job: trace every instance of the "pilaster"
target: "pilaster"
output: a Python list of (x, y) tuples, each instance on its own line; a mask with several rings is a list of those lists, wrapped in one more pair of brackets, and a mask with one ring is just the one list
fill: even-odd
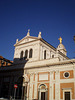
[[(75, 89), (75, 64), (73, 70), (74, 68), (74, 91)], [(74, 100), (75, 98), (75, 90), (74, 92)]]
[(34, 99), (37, 99), (37, 84), (38, 78), (38, 74), (36, 72), (35, 76), (35, 80), (34, 89)]
[(53, 71), (51, 71), (50, 74), (50, 82), (49, 95), (49, 100), (53, 100)]
[(43, 56), (42, 45), (39, 46), (41, 46), (40, 49), (41, 49), (40, 52), (40, 60), (44, 59), (43, 58)]
[(27, 100), (29, 100), (29, 82), (27, 85)]
[(55, 100), (60, 100), (60, 72), (57, 70), (55, 73)]
[(41, 47), (39, 42), (39, 57), (38, 60), (40, 60), (40, 54), (41, 48), (40, 47)]
[(30, 74), (30, 81), (29, 92), (29, 100), (32, 100), (32, 96), (33, 90), (33, 74)]

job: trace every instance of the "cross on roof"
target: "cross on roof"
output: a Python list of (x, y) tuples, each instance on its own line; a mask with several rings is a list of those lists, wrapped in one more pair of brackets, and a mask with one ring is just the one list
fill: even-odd
[(62, 39), (61, 36), (58, 40), (60, 41), (60, 45), (62, 43)]

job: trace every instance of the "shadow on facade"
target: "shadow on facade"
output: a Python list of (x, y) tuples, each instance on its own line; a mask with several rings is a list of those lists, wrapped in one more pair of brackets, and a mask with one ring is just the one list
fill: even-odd
[(28, 61), (28, 59), (24, 58), (18, 59), (20, 58), (16, 58), (15, 60), (14, 58), (14, 61), (12, 65), (8, 66), (4, 66), (0, 68), (0, 98), (8, 98), (12, 97), (12, 99), (14, 99), (14, 95), (15, 89), (14, 88), (14, 84), (17, 84), (18, 88), (16, 89), (15, 98), (16, 99), (23, 99), (23, 94), (24, 90), (23, 83), (23, 78), (25, 65)]

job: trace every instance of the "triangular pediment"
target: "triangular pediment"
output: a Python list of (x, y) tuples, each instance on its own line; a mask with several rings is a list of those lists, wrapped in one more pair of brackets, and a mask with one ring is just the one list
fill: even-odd
[(14, 46), (26, 43), (36, 40), (38, 40), (38, 37), (26, 36), (24, 38), (17, 42)]

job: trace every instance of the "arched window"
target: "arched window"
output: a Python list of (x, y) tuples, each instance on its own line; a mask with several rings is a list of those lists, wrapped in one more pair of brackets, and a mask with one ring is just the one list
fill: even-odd
[(52, 58), (54, 58), (54, 55), (52, 55)]
[(28, 50), (26, 50), (25, 53), (25, 60), (28, 56)]
[(20, 58), (21, 59), (23, 59), (23, 51), (21, 51)]
[(29, 54), (29, 58), (32, 58), (32, 55), (33, 51), (34, 50), (30, 49)]
[(45, 84), (41, 84), (40, 87), (40, 89), (46, 89), (46, 88)]
[(46, 59), (46, 49), (44, 52), (44, 59)]

